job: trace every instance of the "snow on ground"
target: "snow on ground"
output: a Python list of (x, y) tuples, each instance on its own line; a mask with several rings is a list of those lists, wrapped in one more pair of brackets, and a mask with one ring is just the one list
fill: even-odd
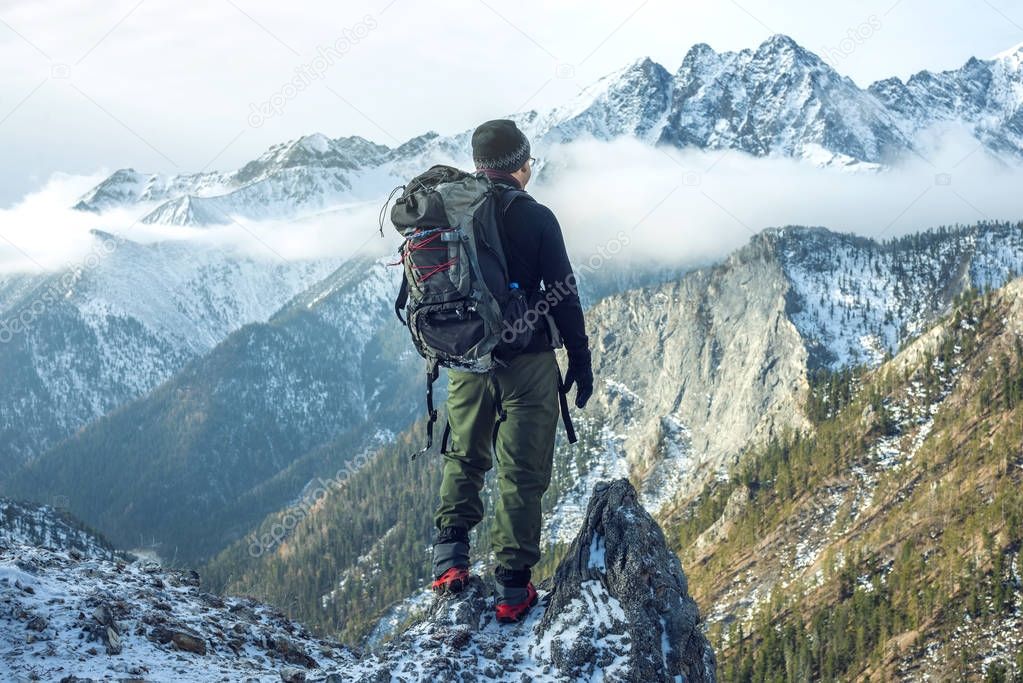
[[(554, 509), (545, 517), (543, 533), (543, 544), (568, 544), (576, 535), (585, 517), (586, 506), (594, 487), (598, 482), (628, 477), (628, 466), (623, 446), (625, 436), (615, 432), (610, 426), (605, 424), (599, 428), (600, 441), (596, 446), (589, 448), (585, 454), (588, 469), (581, 471), (577, 459), (572, 459), (568, 464), (571, 479), (575, 484), (560, 497)], [(580, 419), (580, 428), (584, 424)]]
[(56, 680), (70, 675), (101, 680), (137, 678), (153, 681), (280, 681), (282, 668), (316, 663), (321, 671), (346, 670), (353, 658), (341, 645), (318, 639), (267, 606), (245, 599), (222, 599), (199, 589), (197, 577), (163, 570), (153, 563), (76, 559), (72, 554), (17, 544), (0, 551), (0, 681)]
[(375, 648), (396, 632), (398, 628), (408, 621), (424, 614), (432, 604), (435, 597), (435, 595), (429, 587), (421, 589), (407, 598), (399, 602), (384, 613), (370, 634), (366, 637), (365, 645), (370, 648)]

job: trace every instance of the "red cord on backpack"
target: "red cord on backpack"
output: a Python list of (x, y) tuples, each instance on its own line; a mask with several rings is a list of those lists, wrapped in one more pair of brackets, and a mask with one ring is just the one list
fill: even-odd
[(458, 261), (457, 256), (447, 261), (439, 264), (433, 265), (421, 266), (413, 265), (414, 268), (419, 269), (430, 269), (426, 272), (418, 275), (418, 280), (420, 283), (424, 282), (435, 274), (448, 270)]
[[(433, 243), (440, 237), (442, 233), (450, 231), (446, 229), (438, 229), (417, 243), (414, 236), (407, 241), (404, 256), (414, 251), (447, 251), (448, 247), (443, 245), (439, 246), (429, 246)], [(413, 269), (426, 271), (417, 275), (417, 281), (421, 283), (438, 273), (449, 270), (457, 261), (459, 257), (455, 256), (448, 260), (440, 264), (420, 265), (413, 264)]]

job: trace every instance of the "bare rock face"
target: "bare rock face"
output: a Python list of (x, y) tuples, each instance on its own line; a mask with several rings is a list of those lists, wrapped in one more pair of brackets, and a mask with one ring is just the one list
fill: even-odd
[(630, 474), (643, 478), (639, 489), (650, 511), (658, 515), (657, 499), (687, 499), (698, 493), (706, 482), (726, 469), (749, 444), (759, 443), (784, 430), (810, 428), (801, 408), (808, 386), (806, 344), (787, 313), (792, 287), (770, 235), (759, 235), (716, 266), (690, 272), (676, 282), (614, 295), (595, 305), (586, 318), (593, 342), (595, 375), (601, 380), (590, 414), (596, 423), (619, 436)]
[[(565, 678), (589, 677), (601, 656), (599, 642), (628, 641), (630, 646), (615, 654), (627, 658), (626, 674), (620, 680), (651, 682), (683, 680), (692, 683), (716, 681), (716, 658), (700, 627), (700, 616), (696, 603), (688, 594), (687, 580), (677, 557), (668, 549), (661, 528), (637, 501), (637, 493), (628, 481), (623, 479), (597, 485), (589, 502), (585, 522), (556, 573), (538, 633), (541, 639), (558, 643), (552, 650), (552, 663)], [(577, 624), (574, 615), (585, 615), (602, 597), (611, 620)]]
[(363, 660), (353, 674), (358, 681), (393, 680), (391, 676), (410, 681), (477, 681), (500, 680), (557, 681), (596, 680), (625, 683), (675, 682), (706, 683), (716, 681), (716, 658), (701, 630), (699, 610), (688, 593), (686, 578), (678, 558), (667, 548), (661, 528), (638, 502), (636, 490), (625, 479), (597, 484), (589, 503), (585, 521), (554, 578), (540, 586), (541, 601), (519, 625), (501, 625), (494, 620), (492, 586), (476, 577), (460, 595), (437, 599), (426, 617), (391, 641), (384, 651)]

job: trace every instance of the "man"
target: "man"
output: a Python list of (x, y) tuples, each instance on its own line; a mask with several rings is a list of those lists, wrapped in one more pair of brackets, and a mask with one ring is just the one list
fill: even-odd
[[(469, 531), (481, 520), (484, 512), (480, 491), (496, 454), (498, 496), (492, 540), (496, 561), (495, 576), (497, 589), (496, 612), (499, 622), (519, 621), (538, 598), (531, 581), (531, 568), (540, 558), (541, 497), (549, 486), (559, 412), (559, 375), (550, 327), (542, 315), (527, 348), (495, 371), (506, 419), (498, 428), (495, 447), (493, 436), (497, 418), (494, 383), (488, 375), (449, 370), (449, 396), (446, 403), (453, 448), (445, 456), (440, 504), (434, 519), (439, 532), (434, 547), (434, 591), (458, 592), (468, 583)], [(548, 208), (526, 196), (515, 199), (504, 214), (503, 225), (510, 281), (519, 283), (531, 301), (554, 299), (549, 311), (569, 357), (564, 390), (576, 385), (575, 405), (582, 409), (592, 394), (593, 382), (589, 346), (575, 280), (558, 221)], [(472, 152), (477, 171), (485, 174), (500, 187), (523, 190), (533, 173), (529, 141), (512, 120), (493, 120), (480, 125), (472, 135)]]

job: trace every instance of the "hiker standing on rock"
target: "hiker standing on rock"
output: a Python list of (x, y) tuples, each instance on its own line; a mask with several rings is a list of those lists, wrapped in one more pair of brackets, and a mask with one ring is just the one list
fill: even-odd
[[(445, 461), (435, 522), (438, 532), (433, 550), (434, 590), (444, 593), (462, 591), (469, 578), (469, 533), (485, 514), (480, 492), (496, 455), (498, 496), (491, 542), (496, 557), (497, 619), (518, 622), (538, 599), (530, 571), (540, 558), (541, 497), (549, 486), (559, 410), (564, 418), (570, 441), (574, 441), (565, 395), (574, 384), (576, 407), (583, 408), (593, 392), (593, 374), (582, 309), (561, 229), (553, 213), (524, 191), (533, 171), (529, 141), (512, 120), (493, 120), (480, 125), (471, 136), (475, 175), (438, 165), (409, 183), (391, 211), (392, 221), (406, 239), (401, 252), (406, 275), (395, 308), (427, 362), (428, 448), (432, 445), (432, 426), (437, 417), (432, 402), (432, 383), (439, 365), (448, 368), (447, 424), (442, 451)], [(554, 348), (562, 344), (568, 355), (568, 368), (562, 383)]]

